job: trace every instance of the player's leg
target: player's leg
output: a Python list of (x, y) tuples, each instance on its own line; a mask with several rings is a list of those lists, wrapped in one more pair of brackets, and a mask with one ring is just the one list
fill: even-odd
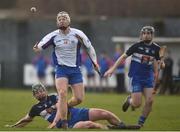
[(67, 110), (68, 112), (67, 107), (67, 99), (68, 83), (68, 79), (63, 77), (59, 78), (57, 78), (56, 81), (56, 86), (59, 97), (58, 106), (61, 118), (61, 120), (65, 123), (63, 124), (67, 125), (66, 120), (67, 122)]
[(81, 121), (77, 123), (72, 127), (75, 128), (85, 128), (90, 129), (94, 128), (99, 129), (109, 129), (107, 127), (99, 123), (97, 123), (90, 121)]
[(75, 68), (74, 67), (73, 72), (69, 77), (69, 83), (71, 86), (73, 96), (72, 97), (68, 102), (68, 106), (74, 106), (80, 104), (83, 100), (85, 92), (83, 83), (82, 74), (79, 68)]
[(113, 129), (140, 129), (140, 126), (138, 125), (127, 125), (122, 122), (116, 115), (109, 111), (103, 109), (91, 108), (89, 111), (89, 120), (91, 121), (106, 120), (112, 125), (108, 125), (108, 128)]
[(130, 105), (134, 107), (135, 108), (137, 108), (141, 106), (142, 102), (142, 93), (140, 92), (135, 92), (137, 93), (132, 93), (131, 96), (130, 101)]
[(130, 83), (129, 81), (130, 87), (131, 95), (127, 97), (124, 103), (123, 104), (122, 109), (125, 113), (129, 107), (130, 106), (134, 107), (132, 108), (137, 108), (141, 106), (142, 102), (142, 90), (141, 81), (140, 83), (139, 79), (133, 78), (134, 79), (130, 78)]
[(142, 127), (143, 125), (144, 124), (146, 119), (150, 113), (152, 109), (153, 100), (154, 96), (153, 95), (153, 88), (144, 88), (144, 92), (143, 93), (145, 97), (145, 104), (143, 108), (142, 115), (139, 117), (138, 124), (140, 124)]
[(59, 120), (60, 117), (62, 122), (62, 127), (65, 128), (67, 128), (67, 115), (68, 111), (67, 106), (67, 95), (69, 79), (68, 78), (68, 74), (69, 70), (68, 67), (59, 65), (56, 68), (55, 79), (56, 87), (59, 97), (59, 99), (57, 105), (57, 113), (55, 118), (51, 126), (53, 126), (53, 124), (56, 124)]
[(55, 127), (57, 122), (61, 119), (63, 123), (62, 124), (64, 125), (61, 125), (65, 128), (67, 128), (67, 110), (68, 112), (67, 107), (67, 95), (68, 83), (68, 79), (64, 77), (59, 77), (61, 78), (56, 78), (55, 81), (56, 83), (56, 87), (59, 97), (58, 101), (56, 105), (57, 109), (56, 115), (53, 121), (53, 123), (47, 128), (51, 128)]
[(91, 121), (106, 120), (111, 124), (114, 125), (118, 125), (122, 122), (116, 115), (109, 111), (102, 109), (93, 108), (89, 109), (89, 120)]
[(85, 93), (84, 87), (83, 83), (80, 83), (72, 85), (72, 89), (71, 87), (72, 91), (72, 95), (73, 93), (72, 97), (68, 100), (68, 106), (73, 107), (71, 106), (75, 106), (79, 104), (83, 101)]

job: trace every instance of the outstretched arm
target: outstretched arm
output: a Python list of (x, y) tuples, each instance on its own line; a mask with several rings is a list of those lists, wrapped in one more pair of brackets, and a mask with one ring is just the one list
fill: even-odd
[(31, 117), (27, 114), (27, 115), (19, 120), (19, 121), (12, 125), (6, 125), (6, 127), (23, 127), (31, 122), (33, 118)]
[(78, 34), (75, 35), (76, 37), (80, 42), (86, 51), (88, 55), (91, 60), (95, 70), (100, 74), (100, 68), (97, 61), (97, 56), (94, 48), (91, 44), (91, 43), (87, 37), (84, 33), (83, 34), (82, 32), (80, 37)]
[[(60, 110), (57, 102), (56, 105), (53, 107), (57, 109), (56, 115), (53, 121), (53, 122), (47, 127), (51, 129), (55, 127), (56, 127), (57, 122), (60, 120), (61, 120)], [(59, 100), (58, 99), (58, 101), (59, 101)]]
[(128, 57), (125, 53), (123, 54), (122, 54), (114, 64), (104, 75), (105, 77), (109, 76), (113, 75), (112, 74), (119, 65), (120, 64)]
[(92, 45), (87, 48), (84, 49), (87, 51), (87, 52), (89, 56), (89, 57), (91, 60), (93, 64), (95, 70), (100, 74), (99, 71), (100, 73), (100, 68), (97, 61), (97, 57), (94, 47)]

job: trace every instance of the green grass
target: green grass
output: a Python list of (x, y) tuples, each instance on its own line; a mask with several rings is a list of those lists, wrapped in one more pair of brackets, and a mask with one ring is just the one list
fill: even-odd
[[(25, 131), (32, 130), (50, 130), (46, 128), (48, 126), (48, 122), (45, 121), (39, 117), (35, 118), (33, 122), (23, 128), (5, 128), (4, 125), (7, 124), (12, 124), (19, 120), (19, 119), (27, 114), (30, 108), (36, 101), (32, 96), (31, 91), (29, 90), (20, 90), (4, 89), (0, 89), (0, 130), (21, 130)], [(153, 106), (153, 110), (152, 112), (147, 120), (145, 126), (140, 130), (180, 130), (180, 96), (169, 96), (165, 95), (167, 96), (156, 96), (155, 99)], [(83, 103), (77, 107), (90, 107), (88, 108), (94, 107), (103, 108), (109, 110), (113, 112), (120, 117), (120, 119), (127, 123), (131, 123), (135, 124), (137, 121), (140, 114), (142, 110), (142, 108), (138, 109), (134, 112), (133, 113), (130, 109), (127, 113), (122, 112), (121, 107), (122, 104), (127, 95), (123, 94), (105, 93), (107, 94), (91, 93), (86, 93), (86, 97)], [(100, 123), (108, 124), (107, 123), (103, 121), (103, 122)], [(59, 130), (57, 129), (52, 129), (55, 130)]]

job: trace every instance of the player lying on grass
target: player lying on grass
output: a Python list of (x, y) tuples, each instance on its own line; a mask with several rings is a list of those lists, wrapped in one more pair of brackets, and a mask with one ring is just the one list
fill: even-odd
[[(138, 129), (141, 127), (138, 125), (125, 125), (116, 115), (109, 111), (103, 109), (93, 108), (77, 108), (72, 107), (68, 108), (68, 128), (90, 128), (107, 129), (111, 128), (118, 129)], [(48, 95), (46, 88), (41, 84), (37, 84), (32, 86), (32, 88), (33, 96), (39, 101), (37, 104), (33, 105), (28, 114), (16, 123), (12, 125), (6, 125), (6, 127), (23, 127), (32, 121), (35, 116), (40, 116), (49, 122), (52, 123), (55, 117), (56, 113), (56, 105), (58, 100), (58, 96), (54, 94), (50, 95)], [(100, 120), (107, 120), (111, 125), (106, 126), (99, 123), (94, 122)], [(60, 119), (56, 124), (56, 128), (61, 128), (62, 122)]]

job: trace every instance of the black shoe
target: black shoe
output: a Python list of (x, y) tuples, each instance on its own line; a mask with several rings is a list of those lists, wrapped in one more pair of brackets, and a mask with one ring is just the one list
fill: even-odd
[(140, 129), (142, 127), (139, 125), (126, 125), (123, 123), (120, 124), (116, 126), (117, 125), (108, 125), (106, 126), (110, 129), (132, 129), (132, 130), (136, 129)]
[(117, 129), (125, 127), (125, 124), (122, 122), (117, 125), (108, 125), (106, 126), (110, 129)]
[(126, 128), (124, 129), (139, 129), (143, 126), (137, 124), (135, 125), (126, 125)]
[(123, 112), (126, 112), (128, 109), (130, 105), (129, 101), (131, 97), (130, 94), (126, 99), (123, 105), (122, 104), (122, 108)]

